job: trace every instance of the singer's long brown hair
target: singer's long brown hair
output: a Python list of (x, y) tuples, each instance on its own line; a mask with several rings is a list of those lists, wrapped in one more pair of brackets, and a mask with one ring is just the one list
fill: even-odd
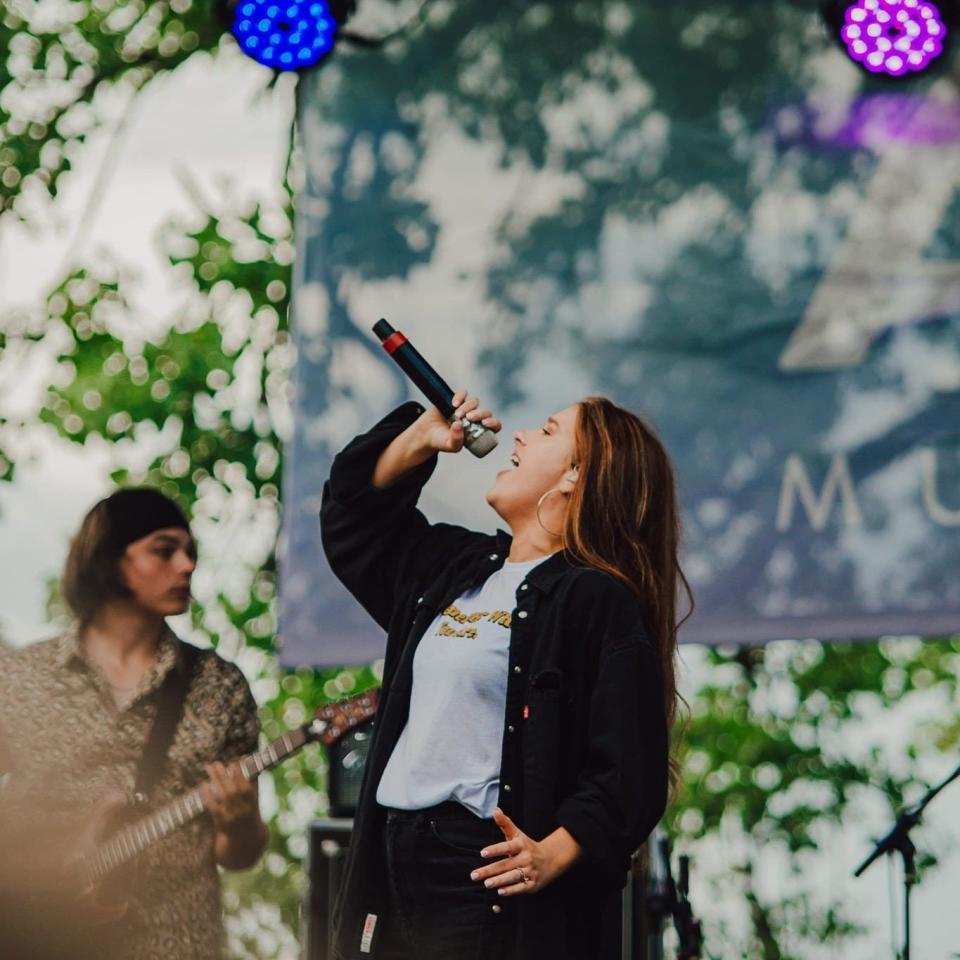
[[(679, 562), (680, 519), (673, 467), (666, 451), (653, 429), (639, 417), (603, 397), (588, 397), (578, 404), (574, 460), (579, 474), (571, 495), (563, 529), (563, 547), (574, 561), (606, 571), (630, 588), (639, 599), (647, 628), (655, 640), (659, 655), (667, 730), (672, 733), (678, 705), (676, 670), (677, 628), (693, 612), (693, 594)], [(678, 623), (677, 608), (681, 590), (686, 598), (686, 614)], [(676, 760), (671, 750), (671, 782), (676, 786), (678, 775)]]

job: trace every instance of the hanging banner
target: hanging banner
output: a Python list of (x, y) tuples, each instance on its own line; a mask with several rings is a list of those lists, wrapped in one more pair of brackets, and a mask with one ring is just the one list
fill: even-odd
[[(299, 201), (295, 323), (298, 351), (294, 436), (287, 448), (281, 618), (283, 657), (288, 664), (355, 664), (382, 656), (383, 634), (334, 579), (321, 554), (318, 515), (322, 487), (335, 451), (415, 392), (384, 355), (370, 328), (382, 316), (404, 331), (452, 385), (466, 385), (502, 416), (507, 436), (588, 394), (603, 394), (652, 420), (674, 458), (684, 507), (684, 564), (696, 594), (697, 610), (682, 632), (683, 641), (753, 645), (781, 637), (853, 638), (892, 634), (944, 634), (960, 627), (960, 101), (949, 76), (882, 82), (869, 78), (828, 34), (814, 4), (772, 0), (718, 6), (713, 0), (494, 4), (465, 0), (428, 6), (422, 22), (378, 51), (339, 49), (328, 66), (301, 79), (299, 113), (307, 181)], [(427, 516), (490, 531), (501, 525), (483, 496), (512, 450), (509, 438), (487, 460), (445, 456), (421, 501)]]

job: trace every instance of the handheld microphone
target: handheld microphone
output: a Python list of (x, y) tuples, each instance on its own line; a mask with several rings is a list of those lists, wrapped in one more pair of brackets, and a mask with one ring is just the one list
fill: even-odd
[[(408, 377), (443, 414), (450, 422), (454, 422), (453, 391), (401, 332), (395, 330), (385, 319), (381, 319), (372, 328), (381, 341), (382, 346)], [(497, 438), (494, 432), (473, 421), (462, 421), (465, 435), (464, 445), (474, 456), (483, 457), (497, 446)]]

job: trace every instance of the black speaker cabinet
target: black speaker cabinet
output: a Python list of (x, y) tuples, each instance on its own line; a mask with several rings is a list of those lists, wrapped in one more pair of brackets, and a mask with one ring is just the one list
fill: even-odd
[(306, 893), (302, 924), (303, 960), (329, 960), (331, 955), (330, 942), (334, 903), (339, 889), (353, 825), (352, 818), (329, 818), (312, 821), (308, 829), (308, 855), (307, 864), (309, 885)]

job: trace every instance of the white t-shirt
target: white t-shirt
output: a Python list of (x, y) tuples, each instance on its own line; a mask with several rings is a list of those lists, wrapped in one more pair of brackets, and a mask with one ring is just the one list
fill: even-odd
[(436, 618), (421, 639), (414, 657), (410, 710), (408, 720), (386, 766), (376, 794), (379, 805), (401, 809), (423, 809), (448, 800), (456, 800), (480, 817), (491, 818), (497, 805), (508, 678), (511, 613), (517, 605), (516, 592), (529, 572), (548, 557), (520, 563), (507, 562), (489, 577), (479, 589), (463, 595)]

